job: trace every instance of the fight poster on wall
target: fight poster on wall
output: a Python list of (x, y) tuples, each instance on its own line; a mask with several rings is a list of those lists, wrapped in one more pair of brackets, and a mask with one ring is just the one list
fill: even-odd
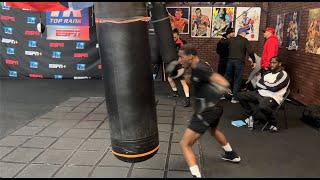
[(189, 34), (189, 30), (190, 12), (190, 8), (188, 7), (167, 7), (167, 9), (169, 16), (172, 29), (178, 29), (179, 33), (182, 34)]
[(279, 47), (283, 46), (282, 45), (283, 39), (283, 34), (284, 22), (285, 14), (278, 14), (277, 17), (276, 27), (275, 29), (276, 33), (275, 31), (277, 38), (278, 36), (279, 43)]
[(191, 37), (197, 37), (206, 38), (210, 38), (211, 36), (211, 27), (212, 11), (212, 7), (192, 7), (191, 12)]
[(236, 34), (237, 32), (240, 28), (244, 28), (248, 31), (247, 32), (246, 38), (250, 41), (258, 41), (259, 35), (260, 18), (261, 14), (261, 8), (259, 7), (237, 7), (236, 12), (236, 22), (235, 30)]
[(287, 40), (286, 48), (289, 50), (298, 50), (299, 37), (300, 23), (300, 12), (296, 11), (294, 12), (293, 12), (286, 14), (286, 22), (288, 23), (287, 28), (287, 32), (286, 36)]
[(47, 39), (50, 40), (81, 40), (88, 41), (90, 40), (89, 35), (89, 17), (88, 8), (85, 8), (81, 10), (74, 10), (70, 9), (66, 11), (57, 11), (47, 12), (46, 15), (47, 35)]
[(306, 47), (305, 50), (307, 53), (320, 54), (320, 8), (316, 8), (318, 9), (311, 9), (309, 12), (308, 30), (307, 33)]
[(221, 38), (223, 34), (225, 34), (227, 29), (235, 26), (233, 25), (234, 19), (234, 14), (235, 8), (233, 7), (215, 7), (213, 8), (212, 25), (212, 37), (215, 38)]

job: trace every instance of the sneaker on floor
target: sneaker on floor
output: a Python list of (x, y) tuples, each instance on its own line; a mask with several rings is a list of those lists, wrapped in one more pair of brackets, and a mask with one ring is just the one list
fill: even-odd
[(234, 98), (232, 98), (231, 103), (235, 103), (233, 104), (238, 103), (240, 102)]
[(270, 132), (278, 132), (278, 128), (272, 125), (271, 125), (269, 129)]
[(225, 96), (223, 96), (219, 99), (222, 100), (226, 100)]
[(248, 128), (253, 128), (254, 122), (253, 121), (253, 117), (251, 116), (246, 119), (245, 120), (246, 124), (247, 122)]
[(225, 155), (222, 156), (222, 159), (228, 161), (236, 163), (240, 162), (241, 159), (239, 155), (237, 155), (237, 153), (233, 151), (225, 151)]
[(170, 98), (179, 97), (179, 95), (177, 91), (173, 91), (172, 94), (171, 93), (168, 97)]
[(185, 100), (184, 107), (189, 107), (190, 105), (190, 97), (187, 97)]

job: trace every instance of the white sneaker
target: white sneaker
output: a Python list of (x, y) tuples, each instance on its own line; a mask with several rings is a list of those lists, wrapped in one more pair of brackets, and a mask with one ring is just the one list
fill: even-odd
[(225, 100), (226, 99), (223, 95), (220, 99), (221, 100)]
[(232, 98), (231, 103), (235, 103), (233, 104), (238, 103), (240, 102), (234, 98)]
[(251, 116), (246, 119), (245, 120), (246, 124), (247, 122), (248, 128), (253, 128), (253, 117)]
[(278, 132), (278, 131), (277, 127), (276, 127), (272, 125), (271, 125), (269, 129), (270, 132)]

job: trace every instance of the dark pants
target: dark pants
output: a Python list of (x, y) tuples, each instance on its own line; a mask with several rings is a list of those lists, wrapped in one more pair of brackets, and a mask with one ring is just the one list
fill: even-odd
[[(247, 92), (240, 92), (238, 95), (239, 101), (241, 105), (245, 110), (245, 113), (250, 116), (253, 116), (254, 119), (257, 119), (258, 113), (260, 113), (260, 112), (265, 115), (266, 119), (271, 125), (276, 126), (277, 122), (274, 116), (274, 111), (278, 104), (273, 98), (261, 96), (257, 91), (249, 91)], [(251, 102), (255, 108), (252, 108), (250, 105)]]
[(223, 76), (224, 76), (226, 72), (228, 59), (226, 58), (220, 58), (220, 60), (218, 66), (218, 73)]
[(243, 70), (244, 66), (244, 62), (242, 60), (238, 59), (228, 59), (226, 72), (226, 76), (232, 87), (232, 92), (235, 98), (238, 99), (238, 97), (237, 95), (239, 90), (241, 86)]

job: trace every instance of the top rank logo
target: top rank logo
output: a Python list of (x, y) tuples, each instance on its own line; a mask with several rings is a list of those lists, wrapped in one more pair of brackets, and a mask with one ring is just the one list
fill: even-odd
[(76, 49), (84, 49), (85, 43), (83, 42), (76, 42)]
[(27, 17), (27, 23), (30, 24), (35, 24), (36, 22), (36, 17)]

